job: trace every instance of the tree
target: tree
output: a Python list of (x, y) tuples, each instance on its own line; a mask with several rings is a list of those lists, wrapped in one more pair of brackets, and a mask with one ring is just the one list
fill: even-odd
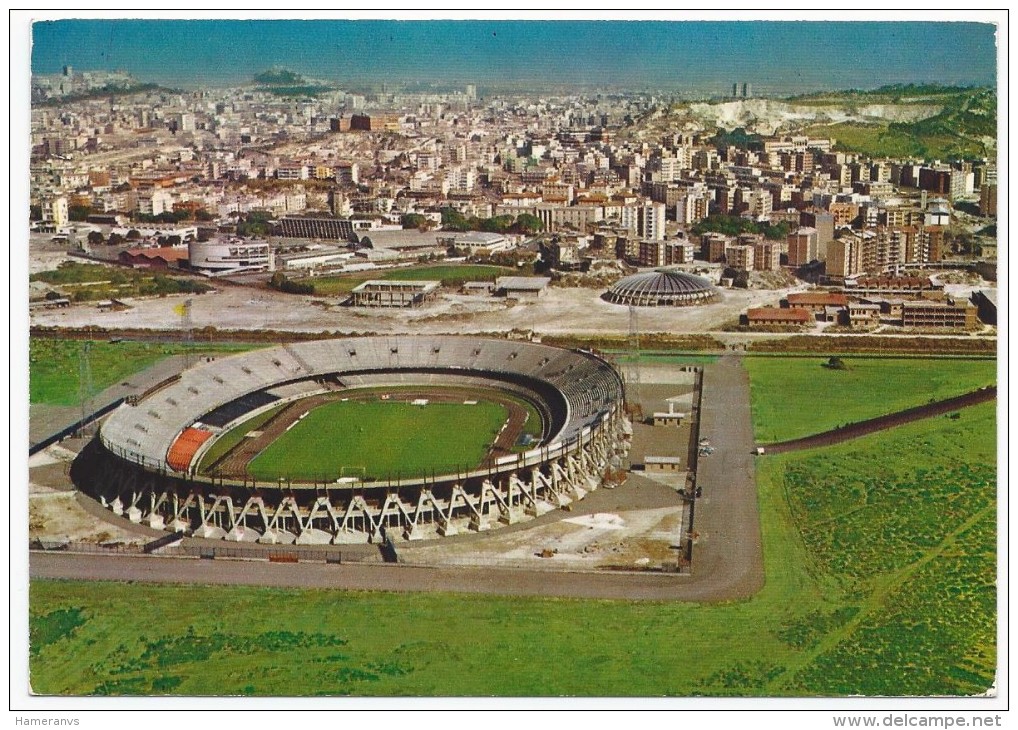
[(130, 229), (126, 235), (127, 240), (132, 241), (139, 240), (141, 237), (141, 233), (136, 229)]
[(194, 216), (197, 221), (207, 222), (214, 220), (214, 216), (205, 209), (197, 209)]
[(155, 221), (163, 223), (177, 223), (181, 221), (186, 220), (190, 217), (190, 213), (184, 209), (179, 211), (165, 211), (156, 216), (155, 217)]
[(42, 205), (30, 205), (30, 221), (42, 221)]
[(774, 225), (763, 225), (762, 230), (763, 235), (769, 240), (785, 240), (790, 232), (791, 230), (791, 225), (786, 221), (782, 221)]
[(481, 231), (495, 233), (505, 233), (509, 231), (514, 222), (513, 216), (509, 215), (502, 215), (484, 219), (479, 219), (479, 227)]
[(309, 283), (305, 283), (295, 282), (289, 279), (281, 272), (278, 271), (274, 273), (269, 282), (270, 287), (282, 292), (305, 295), (312, 295), (316, 292), (313, 285)]
[(404, 229), (410, 229), (427, 230), (431, 228), (433, 223), (430, 219), (423, 215), (414, 213), (409, 213), (401, 216), (401, 224)]
[(462, 213), (452, 208), (447, 207), (442, 209), (441, 214), (441, 220), (442, 226), (445, 230), (458, 231), (465, 231), (470, 230), (469, 223)]
[(953, 224), (948, 226), (945, 232), (945, 240), (952, 252), (960, 254), (969, 254), (973, 251), (974, 236), (971, 232), (964, 228)]
[(748, 218), (719, 214), (713, 214), (691, 226), (691, 232), (698, 237), (707, 232), (715, 232), (730, 236), (736, 236), (743, 233), (763, 234), (768, 240), (785, 240), (792, 227), (786, 220), (773, 225), (758, 223)]
[(238, 221), (237, 226), (237, 234), (240, 236), (265, 236), (270, 234), (272, 230), (271, 219), (271, 213), (263, 210), (254, 210), (249, 212), (243, 221)]
[(749, 271), (742, 269), (737, 269), (730, 267), (725, 267), (722, 276), (726, 278), (731, 278), (733, 282), (732, 286), (736, 288), (748, 288), (749, 284)]
[(78, 222), (85, 221), (92, 212), (92, 207), (85, 205), (70, 205), (68, 208), (68, 215), (70, 220)]
[(124, 241), (124, 237), (119, 234), (114, 232), (115, 233), (111, 233), (107, 241), (107, 245), (113, 246), (122, 245)]
[(533, 235), (539, 233), (544, 230), (544, 225), (540, 218), (531, 214), (523, 213), (517, 217), (513, 227), (519, 233), (525, 235)]
[(98, 231), (92, 231), (88, 233), (87, 239), (88, 243), (93, 246), (101, 245), (105, 241), (102, 233)]

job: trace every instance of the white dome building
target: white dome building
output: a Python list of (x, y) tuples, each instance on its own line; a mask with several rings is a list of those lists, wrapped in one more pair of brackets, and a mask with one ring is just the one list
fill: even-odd
[(719, 291), (706, 279), (679, 271), (658, 270), (625, 277), (612, 286), (603, 296), (605, 300), (615, 304), (642, 306), (689, 306), (716, 302), (720, 297)]

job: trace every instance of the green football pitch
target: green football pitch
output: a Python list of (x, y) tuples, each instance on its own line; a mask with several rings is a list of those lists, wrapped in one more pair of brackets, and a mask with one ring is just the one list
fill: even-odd
[(263, 480), (332, 481), (343, 476), (372, 477), (379, 480), (416, 477), (470, 470), (479, 465), (508, 417), (508, 409), (500, 404), (481, 401), (471, 405), (459, 403), (431, 403), (418, 407), (407, 402), (379, 401), (338, 401), (317, 407), (252, 460), (247, 470), (254, 478)]

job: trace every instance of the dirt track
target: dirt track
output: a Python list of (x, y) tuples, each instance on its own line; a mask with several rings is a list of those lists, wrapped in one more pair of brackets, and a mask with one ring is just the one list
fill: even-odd
[(967, 394), (935, 402), (852, 424), (841, 428), (788, 441), (762, 445), (768, 453), (780, 453), (828, 446), (879, 431), (899, 426), (914, 421), (948, 413), (958, 409), (994, 400), (996, 396), (996, 386), (991, 386)]

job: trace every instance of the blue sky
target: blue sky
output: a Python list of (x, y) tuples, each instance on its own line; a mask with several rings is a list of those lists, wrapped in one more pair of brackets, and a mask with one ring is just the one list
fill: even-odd
[(124, 68), (143, 80), (181, 86), (218, 85), (247, 81), (255, 73), (275, 65), (342, 83), (434, 81), (456, 83), (578, 84), (657, 87), (722, 91), (734, 81), (749, 81), (757, 91), (789, 92), (826, 88), (870, 88), (889, 83), (932, 82), (967, 85), (996, 83), (995, 27), (988, 23), (850, 22), (448, 21), (416, 21), (56, 20), (33, 25), (32, 70), (36, 73), (55, 73), (66, 63), (81, 70)]

